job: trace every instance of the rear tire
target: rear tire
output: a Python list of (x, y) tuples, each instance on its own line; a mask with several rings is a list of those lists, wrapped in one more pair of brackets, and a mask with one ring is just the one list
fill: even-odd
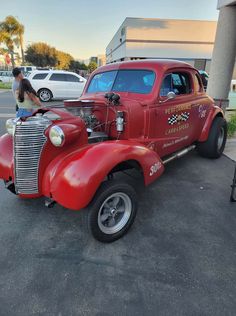
[(222, 117), (216, 117), (213, 122), (209, 133), (208, 138), (205, 142), (199, 142), (197, 145), (197, 149), (200, 155), (204, 157), (211, 158), (219, 158), (222, 154), (224, 150), (227, 137), (227, 124), (226, 120)]
[(89, 206), (88, 222), (89, 228), (94, 238), (99, 241), (108, 243), (116, 240), (122, 237), (129, 229), (133, 223), (136, 215), (137, 209), (137, 195), (133, 187), (126, 183), (116, 180), (111, 180), (104, 182), (98, 190), (94, 198)]
[(52, 98), (53, 97), (52, 93), (49, 89), (43, 88), (44, 89), (40, 89), (38, 92), (38, 94), (40, 101), (45, 102), (49, 102)]

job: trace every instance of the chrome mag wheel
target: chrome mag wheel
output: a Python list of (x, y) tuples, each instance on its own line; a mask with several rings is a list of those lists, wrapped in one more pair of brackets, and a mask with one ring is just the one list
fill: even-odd
[(129, 220), (131, 214), (132, 208), (132, 203), (130, 197), (126, 194), (122, 192), (118, 192), (111, 195), (104, 201), (99, 210), (98, 215), (98, 225), (101, 231), (106, 234), (114, 234), (120, 231), (126, 225)]

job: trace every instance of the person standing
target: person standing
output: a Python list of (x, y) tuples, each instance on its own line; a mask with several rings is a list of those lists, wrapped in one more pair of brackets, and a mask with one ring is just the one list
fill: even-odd
[(25, 78), (24, 77), (20, 69), (20, 68), (15, 67), (12, 71), (12, 72), (14, 79), (12, 83), (12, 90), (13, 96), (16, 102), (16, 112), (18, 111), (18, 107), (16, 97), (16, 90), (19, 90), (19, 85), (21, 80)]
[(32, 87), (30, 83), (27, 79), (24, 78), (19, 81), (19, 88), (15, 90), (15, 96), (18, 107), (17, 115), (15, 115), (19, 118), (20, 117), (24, 117), (31, 116), (34, 110), (41, 106), (41, 104), (37, 96), (36, 92)]

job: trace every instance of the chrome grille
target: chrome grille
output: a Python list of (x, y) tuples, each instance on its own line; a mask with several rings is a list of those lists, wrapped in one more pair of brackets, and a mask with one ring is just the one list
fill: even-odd
[(14, 139), (14, 154), (15, 176), (15, 188), (17, 193), (26, 194), (36, 194), (39, 192), (38, 187), (38, 179), (39, 163), (41, 154), (43, 147), (47, 140), (46, 136), (44, 134), (45, 129), (49, 126), (51, 122), (47, 119), (40, 117), (31, 117), (24, 121), (18, 121), (15, 128)]

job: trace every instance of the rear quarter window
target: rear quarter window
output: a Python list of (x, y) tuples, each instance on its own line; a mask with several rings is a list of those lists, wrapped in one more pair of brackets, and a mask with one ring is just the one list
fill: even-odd
[(70, 74), (66, 74), (67, 81), (70, 82), (81, 82), (80, 78), (77, 77), (77, 76)]

